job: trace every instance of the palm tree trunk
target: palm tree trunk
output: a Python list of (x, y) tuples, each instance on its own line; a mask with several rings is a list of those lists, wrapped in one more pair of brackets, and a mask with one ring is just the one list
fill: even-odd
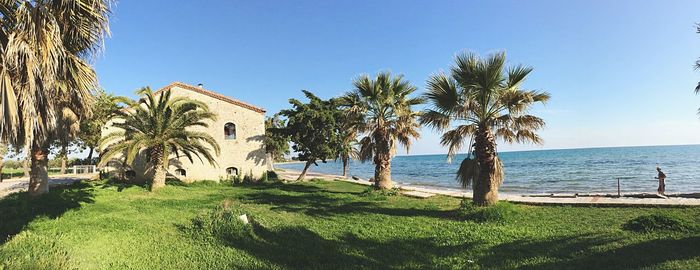
[(29, 156), (32, 154), (28, 153), (26, 158), (24, 159), (22, 164), (23, 168), (24, 177), (29, 177), (30, 175), (29, 165), (31, 157)]
[(391, 179), (391, 165), (390, 160), (381, 160), (376, 164), (375, 171), (375, 184), (378, 189), (389, 189), (393, 188), (393, 182)]
[(347, 178), (348, 177), (347, 172), (348, 174), (348, 168), (349, 158), (347, 157), (342, 157), (343, 167), (343, 177)]
[(60, 157), (61, 159), (61, 163), (60, 174), (64, 174), (66, 173), (67, 159), (67, 151), (65, 145), (62, 145), (61, 148), (61, 153)]
[(165, 186), (166, 175), (167, 171), (167, 158), (164, 157), (162, 147), (156, 147), (151, 154), (152, 158), (152, 162), (155, 166), (155, 170), (154, 176), (151, 187), (151, 192), (161, 188)]
[(389, 189), (393, 188), (393, 183), (391, 177), (391, 146), (392, 142), (388, 135), (382, 135), (387, 133), (385, 132), (380, 132), (376, 138), (375, 153), (375, 178), (374, 176), (375, 183), (375, 187), (379, 189)]
[(306, 163), (304, 168), (302, 172), (298, 178), (297, 181), (304, 181), (304, 179), (306, 175), (308, 169), (313, 162), (312, 160), (308, 160)]
[(495, 176), (496, 170), (496, 145), (494, 137), (489, 128), (479, 128), (475, 137), (475, 147), (474, 151), (475, 157), (480, 166), (480, 170), (478, 179), (475, 179), (473, 187), (473, 203), (480, 206), (488, 206), (496, 204), (498, 201), (498, 187), (500, 183)]
[(61, 163), (60, 174), (65, 174), (66, 172), (66, 170), (67, 162), (65, 157), (61, 157)]
[(89, 161), (88, 165), (93, 165), (92, 159), (93, 157), (94, 148), (93, 147), (89, 147), (89, 152), (87, 158), (88, 163)]
[(48, 147), (33, 146), (31, 150), (31, 167), (29, 181), (29, 187), (28, 191), (30, 196), (35, 197), (43, 194), (48, 193), (49, 189), (48, 176)]
[(272, 153), (266, 153), (266, 164), (267, 162), (268, 171), (274, 171), (274, 159), (272, 157)]

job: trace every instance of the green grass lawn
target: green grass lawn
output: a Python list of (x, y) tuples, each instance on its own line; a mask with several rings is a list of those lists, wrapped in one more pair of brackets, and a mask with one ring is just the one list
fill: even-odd
[[(363, 193), (366, 187), (340, 182), (316, 181), (302, 184), (270, 184), (234, 187), (215, 184), (172, 185), (152, 194), (141, 187), (109, 184), (82, 184), (55, 190), (40, 199), (28, 201), (25, 194), (15, 194), (0, 201), (0, 238), (0, 265), (0, 269), (30, 268), (125, 269), (289, 269), (426, 268), (453, 269), (547, 268), (551, 269), (700, 268), (700, 232), (695, 225), (700, 219), (700, 208), (632, 208), (548, 207), (504, 204), (507, 214), (501, 219), (478, 221), (472, 215), (458, 210), (461, 200), (440, 196), (424, 199)], [(654, 213), (671, 214), (687, 222), (690, 227), (679, 231), (637, 233), (623, 229), (623, 224), (637, 217)], [(217, 234), (204, 229), (221, 203), (236, 213), (245, 213), (256, 222), (244, 227), (231, 226)]]
[[(3, 168), (2, 171), (2, 178), (5, 179), (24, 177), (24, 170), (21, 168)], [(50, 175), (59, 174), (60, 170), (60, 168), (49, 168), (48, 173)], [(69, 168), (67, 172), (71, 172)]]
[(3, 168), (2, 171), (2, 175), (3, 179), (8, 179), (12, 178), (23, 177), (24, 176), (24, 172), (22, 168)]

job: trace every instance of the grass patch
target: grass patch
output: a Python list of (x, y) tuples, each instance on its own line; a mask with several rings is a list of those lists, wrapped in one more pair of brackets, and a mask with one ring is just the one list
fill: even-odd
[(462, 200), (459, 211), (466, 220), (470, 220), (481, 223), (488, 222), (493, 222), (502, 223), (516, 220), (517, 216), (523, 211), (520, 206), (507, 202), (499, 202), (495, 205), (486, 207), (475, 206), (470, 200)]
[(225, 200), (211, 211), (193, 218), (189, 226), (183, 227), (183, 231), (187, 233), (193, 238), (209, 240), (220, 240), (224, 243), (229, 243), (237, 241), (244, 241), (253, 236), (252, 225), (249, 223), (244, 223), (239, 217), (246, 214), (239, 203), (229, 200)]
[(378, 189), (374, 186), (367, 186), (364, 191), (360, 194), (360, 196), (369, 197), (376, 199), (386, 199), (383, 197), (392, 196), (396, 196), (400, 195), (400, 189), (396, 188), (388, 189)]
[(643, 215), (629, 221), (623, 225), (623, 228), (631, 231), (644, 233), (655, 232), (686, 232), (692, 230), (693, 226), (691, 222), (682, 218), (677, 215), (664, 213), (655, 213), (653, 214)]
[[(532, 206), (503, 203), (487, 208), (470, 208), (459, 199), (441, 196), (419, 199), (402, 196), (365, 196), (365, 187), (337, 180), (286, 184), (275, 182), (233, 186), (210, 183), (170, 185), (156, 192), (149, 192), (142, 186), (110, 182), (83, 184), (53, 190), (46, 196), (33, 200), (20, 193), (0, 200), (0, 269), (356, 269), (512, 269), (516, 268), (559, 269), (621, 269), (638, 268), (659, 269), (700, 268), (700, 233), (696, 227), (680, 231), (652, 230), (648, 233), (636, 233), (622, 228), (627, 221), (652, 214), (668, 214), (680, 218), (683, 224), (700, 223), (700, 208), (602, 208), (563, 206)], [(252, 221), (248, 226), (237, 219), (240, 214), (246, 214)]]

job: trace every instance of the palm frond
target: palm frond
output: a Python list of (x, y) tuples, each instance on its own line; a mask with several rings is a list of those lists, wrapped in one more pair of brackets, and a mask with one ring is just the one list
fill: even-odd
[(480, 166), (478, 162), (474, 159), (467, 157), (460, 164), (460, 166), (457, 172), (456, 178), (463, 188), (467, 188), (474, 181), (479, 178), (480, 170)]

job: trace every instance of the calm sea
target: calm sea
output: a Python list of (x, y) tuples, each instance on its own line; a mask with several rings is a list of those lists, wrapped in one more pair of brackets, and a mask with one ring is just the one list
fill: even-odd
[[(599, 148), (510, 152), (499, 153), (504, 165), (506, 179), (500, 190), (509, 193), (587, 193), (591, 192), (612, 193), (617, 191), (616, 177), (626, 177), (621, 182), (622, 192), (655, 192), (657, 187), (655, 167), (659, 165), (667, 176), (667, 192), (700, 192), (700, 145), (685, 145), (681, 146), (657, 146), (635, 147)], [(460, 188), (459, 183), (455, 179), (455, 173), (464, 155), (456, 156), (451, 164), (447, 162), (445, 155), (418, 155), (414, 156), (396, 156), (392, 162), (392, 176), (394, 181), (406, 184), (455, 188)], [(350, 174), (366, 179), (373, 176), (374, 168), (373, 164), (354, 161), (350, 166)], [(312, 166), (309, 171), (330, 174), (342, 174), (342, 163), (331, 161), (325, 164), (319, 162), (319, 167)], [(276, 165), (277, 167), (298, 170), (303, 169), (303, 164), (297, 163)]]

